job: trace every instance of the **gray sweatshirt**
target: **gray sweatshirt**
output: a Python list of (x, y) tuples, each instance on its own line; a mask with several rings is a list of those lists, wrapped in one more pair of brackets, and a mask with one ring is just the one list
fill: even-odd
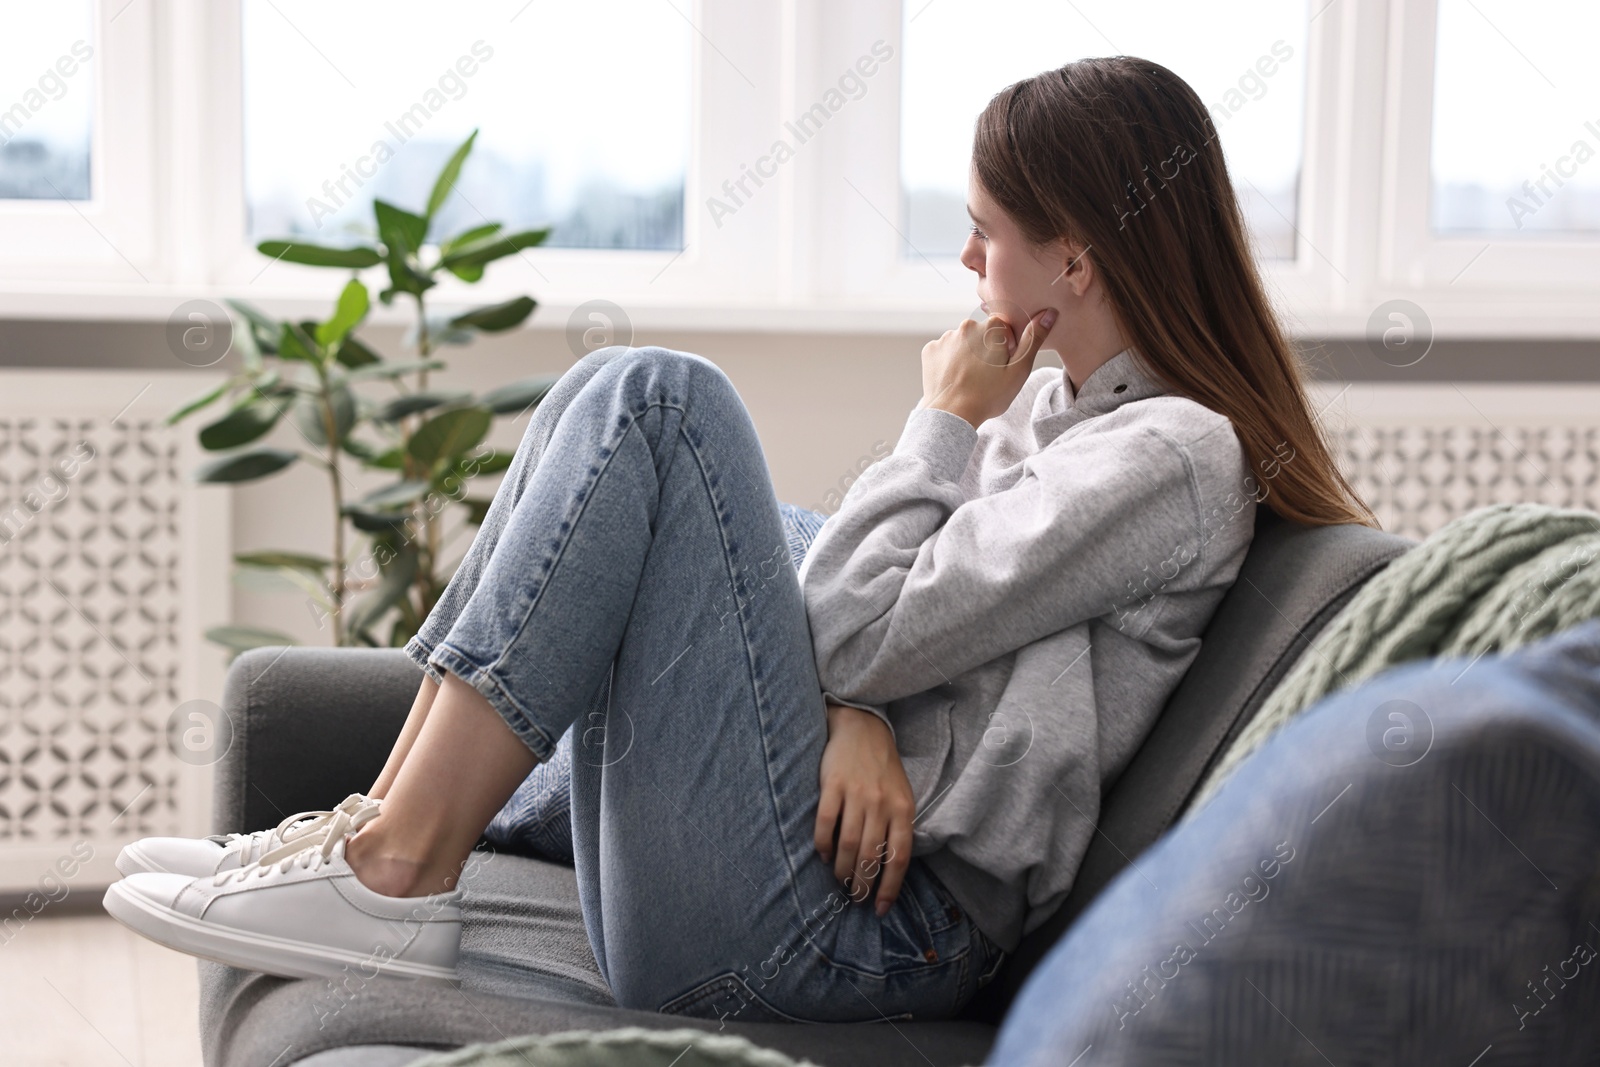
[(1009, 952), (1063, 902), (1096, 826), (1102, 793), (1126, 766), (1199, 649), (1200, 635), (1241, 565), (1253, 532), (1255, 509), (1271, 482), (1254, 478), (1229, 420), (1197, 403), (1165, 392), (1128, 350), (1096, 369), (1077, 394), (1060, 368), (1035, 369), (1007, 411), (976, 430), (959, 416), (937, 409), (914, 409), (894, 450), (863, 473), (822, 528), (799, 571), (821, 680), (827, 699), (868, 709), (889, 723), (916, 799), (913, 848), (990, 938)]

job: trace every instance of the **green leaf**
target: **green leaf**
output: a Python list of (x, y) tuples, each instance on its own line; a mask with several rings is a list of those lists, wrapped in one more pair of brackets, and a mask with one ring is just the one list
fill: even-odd
[(332, 564), (327, 558), (304, 554), (278, 551), (235, 554), (234, 562), (242, 566), (265, 567), (283, 567), (300, 569), (322, 577)]
[(311, 266), (363, 269), (378, 264), (383, 259), (376, 250), (366, 246), (344, 247), (334, 247), (299, 241), (269, 240), (259, 243), (257, 247), (259, 252), (274, 259)]
[(378, 447), (361, 439), (348, 437), (340, 444), (345, 452), (360, 459), (364, 462), (370, 463), (380, 455)]
[(253, 327), (247, 322), (237, 322), (233, 322), (233, 329), (231, 350), (238, 353), (241, 365), (246, 374), (253, 375), (260, 373), (263, 365), (260, 342)]
[(338, 298), (333, 316), (316, 328), (315, 338), (320, 346), (328, 348), (344, 340), (349, 333), (366, 315), (370, 307), (370, 295), (365, 285), (358, 279), (352, 278), (346, 285)]
[(320, 349), (310, 335), (299, 323), (284, 322), (278, 344), (278, 353), (281, 358), (319, 364), (322, 360)]
[(513, 328), (523, 323), (536, 307), (536, 300), (527, 296), (520, 296), (506, 302), (480, 307), (454, 317), (448, 321), (452, 327), (470, 327), (486, 332), (498, 332)]
[(428, 390), (400, 395), (388, 401), (375, 411), (373, 416), (377, 421), (394, 422), (416, 413), (444, 405), (458, 403), (470, 399), (471, 393), (459, 390)]
[(292, 646), (298, 643), (291, 637), (280, 632), (252, 627), (228, 625), (209, 628), (203, 633), (206, 639), (238, 653), (259, 647), (276, 646)]
[(432, 219), (453, 190), (464, 162), (471, 151), (478, 132), (476, 128), (453, 154), (439, 174), (429, 198), (426, 213), (427, 219)]
[(404, 468), (404, 449), (400, 446), (395, 446), (380, 454), (370, 461), (370, 466), (381, 469), (400, 470)]
[(277, 331), (277, 322), (248, 302), (227, 297), (224, 302), (241, 316), (253, 327), (268, 334), (275, 335)]
[(173, 425), (189, 415), (217, 401), (238, 383), (237, 379), (231, 378), (224, 381), (214, 389), (201, 396), (187, 403), (165, 419), (165, 425)]
[(496, 234), (503, 228), (501, 223), (492, 222), (487, 224), (469, 229), (441, 243), (439, 250), (441, 256), (447, 255), (454, 250), (462, 246)]
[(508, 383), (487, 392), (477, 402), (496, 414), (520, 413), (540, 403), (559, 380), (559, 376), (545, 376), (532, 377)]
[(239, 447), (263, 436), (275, 426), (283, 411), (282, 404), (269, 400), (255, 398), (238, 405), (220, 419), (202, 428), (198, 435), (199, 444), (207, 450), (216, 451)]
[[(296, 406), (295, 416), (297, 424), (309, 441), (320, 446), (328, 446), (326, 419), (322, 400), (319, 396), (307, 394), (302, 396)], [(327, 395), (332, 407), (336, 437), (334, 442), (340, 446), (355, 422), (356, 413), (354, 396), (343, 381), (330, 385)]]
[(322, 377), (318, 372), (318, 368), (311, 365), (302, 365), (292, 368), (293, 378), (285, 383), (292, 395), (301, 396), (309, 395), (320, 396), (325, 387)]
[(346, 626), (352, 632), (364, 631), (396, 605), (408, 594), (418, 569), (418, 555), (414, 547), (408, 545), (381, 567), (381, 577), (377, 586), (347, 613)]
[(451, 251), (449, 255), (441, 257), (440, 264), (458, 274), (457, 268), (481, 266), (498, 259), (515, 254), (523, 249), (541, 244), (549, 236), (550, 228), (545, 228), (502, 235), (493, 235), (464, 245)]
[(447, 411), (432, 418), (417, 429), (408, 442), (408, 451), (413, 457), (429, 467), (442, 460), (460, 455), (474, 447), (484, 438), (490, 427), (492, 416), (488, 409), (480, 407), (468, 407)]
[(436, 285), (430, 273), (419, 269), (407, 255), (395, 247), (385, 259), (390, 279), (390, 287), (380, 293), (380, 299), (386, 304), (390, 303), (395, 293), (407, 293), (419, 296)]
[(500, 450), (491, 450), (471, 457), (464, 458), (464, 462), (469, 462), (475, 466), (475, 476), (489, 475), (501, 472), (508, 469), (515, 456), (515, 452)]
[(216, 459), (198, 468), (193, 475), (194, 481), (204, 483), (229, 483), (255, 480), (278, 472), (295, 462), (298, 457), (295, 452), (273, 448), (264, 448)]
[(336, 358), (339, 363), (349, 368), (359, 368), (382, 362), (382, 357), (353, 334), (344, 337), (338, 347)]
[(347, 438), (343, 444), (344, 450), (362, 460), (369, 467), (398, 470), (403, 467), (404, 452), (400, 446), (394, 446), (380, 452), (376, 446), (354, 438)]
[(335, 444), (341, 444), (357, 421), (358, 415), (355, 397), (346, 383), (341, 381), (330, 388), (330, 394), (333, 404), (337, 437)]
[(381, 512), (354, 505), (347, 505), (343, 510), (344, 515), (349, 518), (356, 528), (365, 532), (379, 534), (390, 534), (403, 531), (411, 520), (411, 514), (405, 511), (395, 512)]
[(445, 268), (461, 280), (470, 283), (475, 283), (481, 280), (485, 273), (485, 267), (481, 264), (473, 265), (450, 265)]
[(375, 199), (373, 205), (380, 236), (389, 253), (414, 254), (424, 246), (430, 220), (382, 200)]
[(436, 465), (433, 483), (438, 492), (453, 499), (459, 498), (466, 482), (475, 477), (487, 476), (502, 472), (508, 468), (514, 457), (515, 453), (493, 450), (486, 450), (472, 455), (460, 455), (452, 461), (447, 460)]
[(276, 370), (261, 375), (255, 379), (255, 391), (259, 396), (286, 397), (294, 396), (297, 390), (293, 383), (283, 381), (282, 376)]
[(403, 362), (381, 362), (377, 364), (364, 365), (351, 371), (347, 376), (347, 380), (354, 381), (381, 379), (392, 379), (423, 371), (442, 370), (447, 365), (443, 362), (435, 360)]
[(330, 591), (323, 580), (297, 568), (244, 566), (235, 571), (232, 578), (234, 584), (250, 591), (271, 594), (290, 593), (303, 593), (325, 608), (331, 606)]
[(361, 507), (369, 509), (384, 509), (409, 504), (423, 497), (432, 488), (428, 482), (420, 481), (402, 481), (372, 492), (358, 502)]
[(279, 323), (244, 301), (227, 299), (225, 303), (245, 319), (248, 326), (248, 331), (254, 338), (257, 346), (262, 353), (275, 355), (280, 331)]
[(466, 497), (459, 502), (468, 510), (467, 522), (473, 525), (481, 525), (485, 519), (488, 510), (494, 499), (485, 497)]

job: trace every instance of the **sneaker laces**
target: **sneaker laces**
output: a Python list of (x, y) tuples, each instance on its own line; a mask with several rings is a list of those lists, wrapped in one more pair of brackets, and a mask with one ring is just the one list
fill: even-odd
[(269, 849), (269, 843), (275, 839), (279, 845), (319, 835), (340, 812), (348, 812), (353, 817), (365, 807), (378, 805), (379, 801), (359, 793), (353, 793), (332, 810), (305, 811), (289, 816), (271, 830), (260, 830), (246, 834), (235, 833), (213, 839), (228, 848), (240, 841), (240, 867), (249, 866)]
[(284, 875), (295, 865), (308, 869), (315, 869), (331, 859), (336, 851), (341, 851), (345, 839), (380, 814), (381, 801), (369, 799), (363, 805), (341, 806), (317, 821), (315, 830), (298, 832), (261, 856), (253, 863), (215, 875), (212, 885), (220, 887), (232, 878), (242, 882), (252, 874), (265, 876), (275, 870)]

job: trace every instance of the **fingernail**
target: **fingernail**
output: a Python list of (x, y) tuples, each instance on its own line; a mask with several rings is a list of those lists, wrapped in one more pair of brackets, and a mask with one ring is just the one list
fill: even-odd
[(877, 916), (881, 918), (886, 915), (891, 906), (890, 903), (881, 899), (877, 901), (875, 909)]
[(1054, 324), (1057, 318), (1058, 312), (1054, 309), (1048, 309), (1041, 318), (1041, 327), (1046, 330), (1050, 329)]

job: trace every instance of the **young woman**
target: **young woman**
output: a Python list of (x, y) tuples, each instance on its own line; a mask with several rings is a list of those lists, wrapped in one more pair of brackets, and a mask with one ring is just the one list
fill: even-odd
[[(539, 408), (467, 560), (408, 651), (428, 672), (386, 767), (366, 798), (248, 839), (141, 843), (124, 864), (189, 872), (132, 874), (107, 892), (108, 911), (174, 948), (274, 974), (317, 976), (357, 964), (409, 975), (452, 976), (459, 938), (461, 869), (487, 823), (571, 726), (580, 752), (571, 764), (572, 845), (586, 928), (601, 971), (621, 1006), (749, 1020), (952, 1016), (1064, 897), (1094, 828), (1102, 788), (1124, 768), (1197, 651), (1202, 631), (1246, 555), (1258, 502), (1304, 524), (1372, 521), (1319, 439), (1294, 357), (1263, 293), (1215, 133), (1195, 92), (1161, 65), (1125, 57), (1077, 62), (1002, 90), (978, 119), (970, 184), (971, 235), (962, 253), (990, 316), (950, 330), (922, 350), (923, 395), (893, 451), (862, 475), (817, 536), (798, 575), (785, 564), (786, 535), (754, 428), (730, 382), (704, 358), (658, 349), (607, 349), (580, 360)], [(1066, 370), (1033, 366), (1047, 340)]]

